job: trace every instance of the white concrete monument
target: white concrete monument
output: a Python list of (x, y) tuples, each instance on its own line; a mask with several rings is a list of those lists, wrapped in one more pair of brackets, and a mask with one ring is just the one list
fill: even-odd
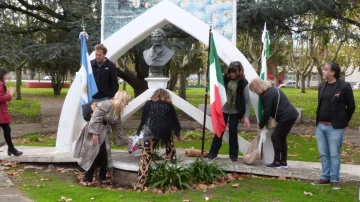
[[(207, 46), (209, 45), (209, 25), (193, 15), (187, 12), (171, 2), (165, 0), (152, 7), (141, 15), (133, 20), (118, 31), (102, 42), (108, 49), (107, 55), (110, 60), (114, 61), (135, 45), (150, 35), (153, 30), (160, 28), (170, 23), (176, 26), (194, 37)], [(59, 124), (56, 145), (56, 152), (72, 152), (73, 146), (83, 122), (80, 109), (80, 75), (77, 76), (66, 97), (61, 114)], [(242, 64), (246, 73), (246, 79), (250, 81), (258, 76), (252, 66), (240, 51), (226, 38), (215, 30), (213, 30), (213, 35), (218, 55), (227, 65), (232, 61), (240, 61)], [(133, 100), (129, 104), (125, 109), (123, 117), (124, 121), (141, 108), (144, 104), (151, 96), (156, 89), (161, 88), (166, 88), (166, 84), (169, 78), (147, 78), (149, 89)], [(169, 90), (172, 97), (173, 104), (197, 121), (202, 124), (203, 122), (203, 112), (175, 94)], [(249, 143), (239, 136), (239, 151), (243, 154), (247, 149)], [(250, 93), (251, 102), (253, 106), (257, 106), (258, 102), (258, 96), (251, 92)], [(206, 128), (213, 132), (212, 124), (210, 116), (206, 116)], [(271, 153), (266, 151), (274, 150), (267, 142), (264, 146), (264, 154)], [(223, 141), (228, 141), (229, 135), (228, 130), (224, 133)], [(91, 53), (90, 59), (94, 59), (94, 53)], [(271, 143), (271, 139), (267, 137), (267, 141)]]

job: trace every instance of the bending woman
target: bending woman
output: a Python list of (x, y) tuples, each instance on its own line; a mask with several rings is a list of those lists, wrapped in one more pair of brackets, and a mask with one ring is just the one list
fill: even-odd
[(95, 169), (99, 167), (99, 180), (105, 180), (106, 176), (107, 168), (111, 169), (112, 165), (110, 143), (110, 126), (114, 134), (120, 137), (123, 145), (127, 144), (127, 145), (131, 144), (131, 139), (124, 134), (121, 125), (121, 118), (125, 107), (128, 103), (130, 99), (130, 95), (125, 91), (118, 91), (115, 95), (113, 99), (101, 102), (97, 105), (88, 124), (83, 128), (75, 146), (74, 157), (79, 159), (78, 163), (86, 172), (84, 179), (85, 182), (92, 182)]
[(260, 119), (259, 128), (261, 129), (265, 127), (270, 117), (276, 118), (277, 125), (276, 126), (271, 137), (273, 145), (274, 151), (274, 162), (265, 167), (274, 168), (288, 168), (287, 161), (287, 152), (288, 148), (286, 140), (289, 133), (297, 118), (299, 114), (293, 105), (289, 101), (283, 92), (275, 87), (272, 87), (271, 84), (258, 78), (256, 78), (251, 81), (249, 86), (250, 90), (260, 96), (262, 101), (263, 107), (263, 115), (261, 121)]
[(152, 160), (151, 156), (154, 150), (158, 144), (166, 145), (166, 159), (172, 161), (172, 162), (176, 161), (176, 152), (172, 136), (173, 131), (180, 141), (181, 140), (180, 131), (180, 126), (174, 106), (172, 104), (170, 94), (166, 90), (162, 89), (157, 89), (154, 93), (149, 101), (146, 102), (143, 110), (141, 122), (137, 132), (138, 135), (142, 129), (144, 132), (144, 144), (142, 153), (140, 158), (140, 162), (137, 181), (134, 190), (143, 190), (147, 180), (149, 168)]

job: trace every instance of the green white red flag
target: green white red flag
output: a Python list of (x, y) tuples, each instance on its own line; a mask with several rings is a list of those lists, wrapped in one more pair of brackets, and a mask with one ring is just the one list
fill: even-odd
[(210, 109), (212, 120), (212, 124), (214, 132), (219, 138), (225, 130), (226, 126), (223, 115), (222, 108), (227, 101), (226, 91), (225, 90), (223, 77), (220, 64), (215, 45), (212, 33), (210, 34), (209, 55), (209, 77), (210, 99)]

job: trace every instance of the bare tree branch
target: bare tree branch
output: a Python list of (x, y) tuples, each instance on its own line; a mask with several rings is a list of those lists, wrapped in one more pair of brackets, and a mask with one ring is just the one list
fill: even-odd
[(23, 0), (19, 0), (17, 1), (23, 5), (23, 6), (29, 10), (32, 10), (43, 11), (47, 14), (60, 20), (64, 20), (65, 19), (65, 15), (60, 15), (62, 14), (57, 13), (53, 10), (43, 4), (39, 5), (32, 5), (27, 2), (28, 1)]
[(14, 10), (12, 11), (19, 12), (20, 12), (24, 14), (28, 15), (37, 19), (48, 24), (53, 25), (54, 23), (54, 22), (34, 13), (26, 10), (24, 10), (19, 7), (18, 7), (11, 5), (8, 4), (3, 1), (1, 2), (0, 3), (0, 8)]

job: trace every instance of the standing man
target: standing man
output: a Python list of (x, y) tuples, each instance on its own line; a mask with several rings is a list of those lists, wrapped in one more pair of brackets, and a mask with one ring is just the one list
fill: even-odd
[(113, 98), (114, 96), (117, 92), (119, 88), (118, 80), (117, 75), (117, 70), (116, 65), (107, 58), (105, 56), (107, 53), (107, 48), (102, 44), (97, 44), (94, 49), (95, 53), (95, 59), (91, 60), (91, 64), (96, 84), (98, 89), (98, 93), (97, 93), (92, 97), (94, 101), (98, 102), (99, 101), (107, 100)]
[(322, 167), (322, 171), (321, 178), (311, 183), (314, 185), (322, 185), (331, 184), (333, 189), (340, 189), (339, 177), (341, 158), (341, 149), (344, 133), (344, 128), (347, 127), (350, 120), (355, 110), (355, 103), (352, 89), (349, 83), (342, 80), (340, 80), (340, 68), (338, 64), (334, 62), (330, 62), (325, 65), (322, 73), (326, 81), (320, 84), (318, 92), (318, 104), (316, 116), (316, 134)]

